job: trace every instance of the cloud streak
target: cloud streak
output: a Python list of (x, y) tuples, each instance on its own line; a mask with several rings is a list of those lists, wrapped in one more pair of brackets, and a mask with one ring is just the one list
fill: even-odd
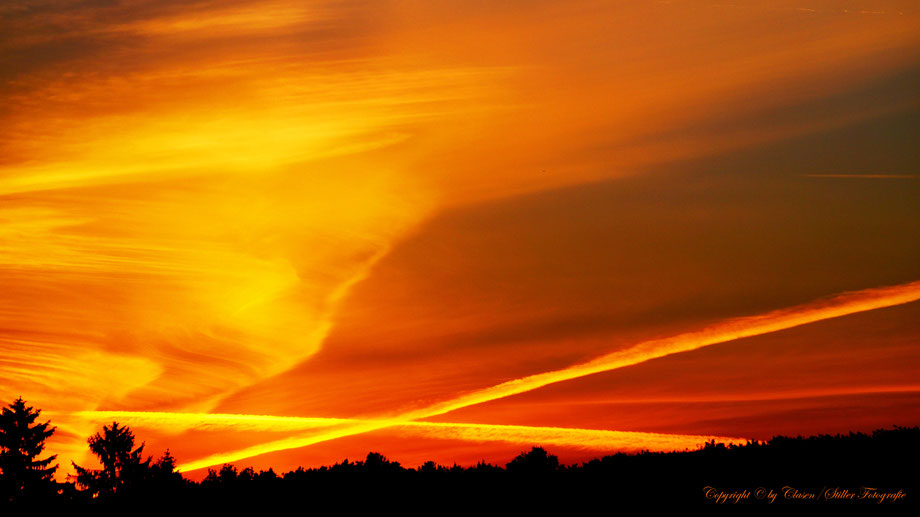
[(325, 441), (373, 431), (450, 412), (458, 409), (531, 391), (551, 384), (626, 367), (673, 354), (694, 350), (708, 346), (778, 331), (846, 315), (909, 303), (920, 299), (920, 281), (890, 287), (876, 288), (841, 294), (835, 297), (760, 315), (728, 320), (700, 330), (671, 337), (643, 342), (628, 349), (601, 356), (589, 362), (506, 382), (429, 406), (379, 420), (369, 420), (303, 437), (291, 437), (235, 451), (217, 454), (181, 465), (187, 471), (276, 451), (307, 446)]

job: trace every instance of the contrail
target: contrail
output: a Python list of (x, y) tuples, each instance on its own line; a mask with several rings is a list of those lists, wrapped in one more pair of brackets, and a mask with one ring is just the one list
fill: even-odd
[(530, 391), (550, 384), (625, 367), (677, 353), (695, 350), (703, 347), (774, 332), (824, 320), (920, 300), (920, 281), (889, 287), (877, 288), (841, 294), (832, 298), (754, 316), (726, 320), (701, 330), (682, 334), (668, 338), (645, 341), (627, 349), (607, 354), (588, 362), (557, 370), (524, 377), (472, 392), (444, 402), (404, 414), (402, 418), (413, 420), (441, 414), (458, 409)]
[[(587, 449), (668, 451), (695, 448), (711, 440), (723, 443), (746, 443), (747, 439), (734, 437), (633, 432), (558, 427), (403, 421), (297, 417), (261, 415), (113, 411), (82, 411), (69, 414), (89, 420), (104, 422), (112, 418), (135, 425), (173, 430), (212, 429), (291, 431), (315, 430), (349, 425), (344, 429), (329, 430), (313, 438), (325, 438), (345, 429), (353, 433), (358, 426), (371, 426), (377, 428), (397, 428), (404, 432), (425, 437), (474, 441), (492, 441), (573, 447)], [(225, 459), (223, 454), (216, 454), (182, 466), (181, 470), (186, 471), (234, 460)], [(259, 455), (261, 445), (253, 447), (249, 456)], [(275, 447), (280, 442), (271, 442)], [(294, 437), (295, 441), (304, 437)], [(233, 456), (241, 451), (234, 451)]]
[(915, 179), (919, 176), (911, 174), (805, 174), (804, 177), (815, 178), (846, 179)]
[(801, 305), (753, 316), (730, 319), (699, 330), (661, 339), (645, 341), (627, 349), (610, 353), (590, 361), (561, 369), (528, 376), (464, 394), (452, 399), (380, 420), (365, 420), (309, 436), (296, 436), (234, 451), (217, 454), (182, 465), (181, 470), (188, 471), (276, 451), (306, 446), (325, 441), (400, 425), (467, 407), (530, 391), (551, 384), (630, 366), (665, 356), (749, 337), (775, 332), (815, 322), (920, 300), (920, 280), (900, 285), (849, 292)]

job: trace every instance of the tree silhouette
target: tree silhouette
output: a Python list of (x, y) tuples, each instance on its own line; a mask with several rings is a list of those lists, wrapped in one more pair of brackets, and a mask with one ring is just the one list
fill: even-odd
[[(75, 478), (76, 484), (89, 492), (94, 497), (118, 494), (140, 487), (152, 475), (151, 458), (142, 461), (143, 444), (134, 449), (134, 435), (127, 426), (119, 427), (116, 421), (109, 427), (103, 426), (103, 435), (97, 433), (88, 440), (90, 449), (98, 458), (103, 468), (99, 470), (86, 469), (73, 463), (76, 474)], [(165, 461), (172, 463), (170, 455)]]
[[(31, 498), (27, 504), (57, 502), (84, 505), (89, 502), (142, 505), (167, 502), (177, 508), (204, 506), (219, 508), (252, 501), (302, 503), (306, 497), (323, 505), (368, 503), (370, 512), (378, 510), (379, 502), (396, 494), (410, 496), (424, 507), (450, 502), (478, 508), (506, 500), (519, 508), (545, 510), (548, 504), (576, 501), (605, 504), (628, 499), (663, 505), (678, 504), (684, 509), (688, 502), (712, 503), (706, 487), (733, 486), (809, 486), (817, 480), (828, 487), (878, 487), (863, 503), (917, 505), (908, 495), (920, 482), (916, 467), (920, 459), (920, 426), (834, 436), (791, 437), (777, 436), (769, 440), (727, 446), (711, 441), (697, 450), (628, 454), (621, 452), (576, 465), (560, 465), (558, 458), (538, 446), (518, 455), (503, 468), (482, 461), (474, 466), (443, 467), (428, 461), (417, 469), (407, 468), (372, 451), (364, 461), (345, 461), (333, 465), (306, 469), (302, 467), (279, 476), (272, 470), (256, 472), (251, 467), (240, 470), (227, 463), (218, 472), (210, 468), (207, 477), (199, 482), (184, 479), (176, 470), (174, 458), (168, 450), (159, 460), (141, 460), (142, 446), (135, 449), (132, 431), (115, 423), (89, 440), (91, 449), (104, 465), (99, 472), (77, 467), (81, 492), (71, 484), (56, 484), (49, 498)], [(37, 414), (23, 404), (19, 412)], [(0, 499), (0, 517), (6, 501)], [(39, 470), (50, 470), (45, 463)]]
[(530, 451), (519, 455), (506, 465), (506, 468), (509, 472), (527, 474), (544, 474), (553, 472), (559, 469), (559, 464), (558, 457), (550, 454), (544, 449), (540, 447), (533, 447)]
[(168, 448), (163, 455), (155, 462), (150, 464), (149, 482), (149, 487), (152, 491), (159, 492), (173, 491), (181, 489), (185, 486), (185, 480), (176, 469), (176, 461)]
[(44, 441), (56, 431), (54, 427), (49, 428), (50, 422), (33, 424), (41, 411), (25, 405), (21, 397), (7, 407), (3, 408), (0, 414), (0, 476), (4, 490), (3, 497), (5, 501), (15, 501), (30, 497), (45, 495), (54, 491), (55, 485), (52, 477), (58, 465), (50, 466), (56, 455), (43, 459), (38, 459), (44, 448)]
[(386, 457), (379, 453), (375, 452), (369, 452), (363, 464), (364, 472), (377, 473), (393, 472), (401, 470), (401, 465), (397, 462), (391, 462)]

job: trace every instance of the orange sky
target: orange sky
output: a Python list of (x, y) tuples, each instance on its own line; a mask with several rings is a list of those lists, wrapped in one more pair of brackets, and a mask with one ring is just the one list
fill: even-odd
[(189, 471), (226, 461), (278, 470), (356, 458), (373, 449), (409, 465), (426, 461), (504, 463), (526, 447), (543, 444), (569, 462), (619, 450), (692, 448), (710, 438), (743, 439), (920, 424), (920, 238), (920, 9), (913, 0), (756, 0), (727, 4), (683, 0), (618, 2), (318, 1), (36, 1), (0, 9), (0, 312), (0, 394), (41, 408), (59, 429), (48, 446), (62, 464), (91, 462), (84, 440), (111, 419), (129, 424), (154, 455), (169, 447)]

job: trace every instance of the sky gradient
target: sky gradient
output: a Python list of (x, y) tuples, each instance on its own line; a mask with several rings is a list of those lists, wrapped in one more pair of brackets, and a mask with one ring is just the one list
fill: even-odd
[(35, 1), (0, 6), (0, 301), (0, 392), (7, 404), (20, 395), (58, 427), (48, 447), (64, 465), (92, 463), (85, 439), (113, 419), (130, 426), (152, 455), (169, 448), (192, 477), (224, 462), (281, 470), (358, 458), (373, 449), (411, 466), (430, 459), (442, 463), (505, 462), (530, 445), (543, 445), (569, 463), (616, 451), (686, 449), (708, 441), (856, 431), (920, 422), (920, 6), (901, 0), (754, 0), (730, 4), (689, 1), (379, 1)]

